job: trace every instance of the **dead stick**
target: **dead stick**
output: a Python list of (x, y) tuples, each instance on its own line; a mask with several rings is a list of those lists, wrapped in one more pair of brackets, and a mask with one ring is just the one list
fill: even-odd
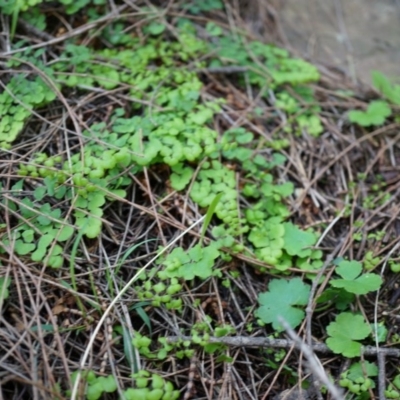
[[(235, 336), (230, 337), (211, 337), (208, 339), (208, 343), (219, 343), (236, 347), (255, 347), (278, 348), (283, 348), (287, 349), (292, 347), (295, 344), (293, 340), (256, 337)], [(379, 354), (383, 354), (387, 357), (400, 357), (400, 350), (392, 348), (380, 348), (379, 350), (373, 346), (363, 346), (361, 352), (363, 356), (376, 356)], [(315, 352), (327, 354), (333, 354), (332, 350), (322, 343), (314, 343), (309, 347)], [(168, 343), (176, 343), (180, 341), (192, 341), (192, 336), (168, 336), (166, 339)]]

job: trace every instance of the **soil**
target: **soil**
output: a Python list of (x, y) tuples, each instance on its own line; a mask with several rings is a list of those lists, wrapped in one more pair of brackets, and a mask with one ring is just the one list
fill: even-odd
[(341, 0), (286, 0), (280, 4), (278, 14), (281, 25), (281, 29), (290, 47), (311, 61), (328, 66), (335, 66), (347, 74), (353, 81), (359, 80), (370, 83), (370, 70), (378, 70), (385, 73), (388, 77), (400, 81), (400, 0), (353, 0), (349, 1)]

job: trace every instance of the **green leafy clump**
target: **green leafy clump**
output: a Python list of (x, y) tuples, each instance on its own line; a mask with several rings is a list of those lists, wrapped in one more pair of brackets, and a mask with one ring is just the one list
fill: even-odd
[[(165, 380), (160, 375), (141, 370), (131, 376), (135, 382), (135, 387), (129, 388), (123, 391), (124, 398), (128, 400), (136, 400), (140, 399), (153, 400), (162, 400), (160, 399), (173, 400), (178, 399), (180, 392), (176, 390), (171, 382)], [(84, 371), (82, 374), (82, 378), (86, 385), (84, 396), (86, 400), (98, 400), (106, 393), (113, 393), (117, 391), (117, 386), (116, 379), (113, 375), (103, 376), (97, 376), (94, 371)], [(72, 373), (71, 378), (72, 384), (74, 384), (78, 375), (78, 370)], [(67, 396), (71, 396), (71, 390), (66, 391)]]
[[(315, 105), (315, 100), (310, 88), (302, 87), (294, 89), (296, 96), (290, 94), (286, 91), (279, 92), (276, 96), (275, 106), (287, 114), (288, 122), (284, 128), (284, 132), (293, 133), (300, 135), (305, 131), (312, 136), (317, 137), (323, 132), (323, 127), (320, 119), (318, 115), (321, 111), (320, 107)], [(307, 108), (303, 106), (307, 104)]]
[(327, 346), (336, 354), (341, 354), (346, 357), (350, 358), (360, 356), (361, 354), (361, 345), (358, 341), (367, 338), (371, 333), (371, 328), (364, 320), (363, 316), (346, 312), (338, 315), (335, 321), (330, 323), (327, 328), (327, 332), (329, 337), (326, 341)]
[(202, 207), (209, 207), (217, 194), (222, 194), (220, 200), (215, 209), (215, 213), (219, 219), (223, 221), (227, 227), (227, 233), (236, 235), (243, 233), (245, 229), (240, 230), (241, 221), (238, 214), (238, 194), (236, 188), (236, 181), (234, 172), (218, 161), (215, 160), (203, 163), (202, 167), (198, 174), (190, 192), (190, 198)]
[(202, 12), (206, 12), (210, 11), (219, 10), (223, 9), (223, 2), (220, 0), (193, 0), (189, 2), (183, 6), (183, 7), (193, 14), (198, 14)]
[[(101, 398), (104, 393), (114, 393), (117, 389), (117, 385), (115, 379), (115, 377), (110, 375), (105, 377), (101, 376), (96, 376), (95, 371), (84, 371), (82, 374), (82, 380), (86, 383), (85, 398), (87, 400), (97, 400)], [(71, 376), (71, 381), (73, 385), (77, 378), (79, 371), (74, 371)], [(67, 391), (66, 395), (71, 396), (71, 391)]]
[(213, 61), (212, 66), (221, 65), (222, 62), (231, 62), (237, 65), (249, 67), (249, 76), (250, 82), (260, 87), (269, 84), (274, 88), (287, 83), (294, 86), (318, 80), (320, 76), (316, 67), (306, 61), (299, 59), (290, 57), (288, 51), (269, 44), (264, 44), (258, 41), (253, 41), (246, 43), (242, 37), (237, 38), (227, 35), (220, 38), (217, 43), (219, 59)]
[(154, 344), (151, 338), (143, 335), (136, 331), (132, 340), (132, 346), (139, 351), (141, 355), (149, 359), (165, 360), (172, 352), (179, 359), (192, 357), (194, 353), (194, 349), (191, 347), (192, 343), (191, 341), (186, 341), (180, 340), (176, 342), (172, 343), (167, 343), (166, 337), (159, 337), (157, 340), (157, 344)]
[(390, 102), (396, 105), (400, 105), (400, 85), (393, 84), (384, 74), (378, 71), (372, 71), (371, 75), (373, 84), (376, 89)]
[(172, 310), (181, 310), (183, 306), (182, 298), (176, 298), (176, 295), (182, 290), (182, 286), (176, 278), (169, 278), (157, 283), (153, 283), (150, 277), (152, 273), (149, 274), (142, 274), (141, 278), (142, 282), (140, 285), (135, 287), (139, 300), (145, 301), (149, 301), (153, 307), (159, 307), (163, 304), (165, 304), (166, 308)]
[[(49, 2), (51, 0), (10, 0), (4, 1), (4, 0), (0, 2), (0, 9), (4, 14), (11, 15), (17, 13), (21, 11), (27, 11), (36, 6), (40, 4), (45, 2)], [(76, 1), (68, 0), (59, 0), (59, 4), (60, 3), (65, 6), (65, 10), (67, 14), (73, 14), (77, 12), (92, 2), (91, 0), (80, 0)], [(105, 4), (105, 0), (94, 0), (93, 3), (97, 5)]]
[(217, 357), (217, 361), (232, 362), (232, 358), (224, 356), (224, 352), (226, 352), (227, 347), (225, 344), (216, 342), (211, 344), (209, 341), (210, 335), (214, 334), (213, 335), (218, 338), (228, 336), (236, 333), (236, 329), (230, 325), (226, 325), (228, 324), (218, 326), (213, 329), (211, 327), (212, 321), (210, 317), (206, 316), (204, 321), (195, 323), (191, 328), (190, 333), (191, 339), (193, 344), (201, 346), (207, 354), (213, 354)]
[(300, 324), (304, 317), (304, 311), (301, 309), (308, 303), (310, 291), (310, 286), (306, 284), (299, 278), (294, 278), (289, 280), (279, 279), (274, 279), (269, 283), (267, 292), (260, 293), (258, 299), (260, 306), (255, 312), (255, 316), (260, 319), (263, 323), (271, 323), (274, 329), (278, 331), (283, 331), (284, 329), (279, 319), (281, 316), (292, 328), (296, 328)]
[(17, 254), (22, 256), (29, 255), (32, 261), (40, 262), (53, 268), (60, 268), (64, 262), (63, 249), (63, 243), (69, 240), (72, 236), (74, 232), (74, 228), (68, 222), (62, 218), (62, 210), (53, 207), (48, 203), (44, 203), (39, 205), (26, 197), (17, 203), (3, 200), (3, 203), (9, 208), (17, 212), (21, 222), (11, 232), (11, 238), (3, 235), (2, 240), (3, 245), (14, 250)]
[(131, 376), (135, 381), (135, 388), (130, 388), (124, 391), (125, 400), (135, 400), (139, 399), (158, 400), (162, 399), (171, 400), (175, 400), (179, 398), (180, 394), (179, 390), (174, 390), (173, 384), (160, 376), (160, 375), (143, 370), (141, 370)]
[[(80, 153), (76, 153), (68, 160), (62, 163), (60, 157), (49, 157), (45, 154), (37, 154), (32, 164), (20, 166), (19, 172), (20, 176), (28, 176), (44, 178), (44, 185), (35, 190), (39, 194), (38, 201), (45, 193), (59, 200), (66, 199), (74, 204), (73, 215), (75, 219), (75, 225), (82, 229), (87, 237), (94, 238), (98, 236), (101, 230), (102, 223), (101, 218), (103, 214), (102, 206), (106, 203), (106, 198), (125, 197), (126, 193), (121, 188), (131, 183), (130, 178), (115, 178), (124, 168), (124, 164), (119, 160), (126, 154), (121, 150), (104, 150), (104, 147), (94, 144), (88, 144), (85, 148), (83, 160)], [(73, 182), (72, 187), (65, 184), (68, 180)], [(92, 130), (101, 129), (101, 126), (92, 126)]]
[(366, 111), (357, 111), (353, 110), (349, 112), (349, 118), (350, 122), (356, 123), (361, 126), (367, 127), (372, 126), (377, 126), (382, 125), (391, 114), (391, 109), (387, 102), (379, 100), (370, 103)]
[(159, 38), (149, 38), (144, 44), (137, 38), (130, 37), (128, 49), (121, 51), (114, 49), (94, 50), (88, 47), (71, 44), (67, 45), (59, 61), (52, 66), (56, 79), (61, 83), (70, 87), (78, 87), (84, 91), (97, 86), (106, 89), (112, 89), (122, 84), (130, 86), (129, 92), (133, 100), (145, 99), (154, 101), (156, 106), (177, 106), (181, 109), (189, 110), (196, 103), (201, 83), (197, 77), (196, 73), (185, 69), (178, 69), (172, 70), (171, 66), (177, 63), (176, 58), (187, 61), (205, 51), (205, 44), (192, 35), (181, 32), (179, 41), (164, 41)]
[(255, 246), (257, 257), (269, 264), (276, 266), (283, 257), (283, 248), (285, 243), (283, 238), (285, 231), (282, 219), (278, 217), (273, 217), (266, 220), (262, 225), (252, 228), (248, 237), (249, 241)]
[(304, 270), (315, 270), (320, 268), (322, 264), (321, 258), (322, 252), (311, 248), (317, 243), (317, 235), (310, 230), (304, 231), (293, 224), (289, 222), (284, 222), (281, 217), (270, 217), (251, 229), (248, 239), (253, 244), (256, 249), (255, 253), (259, 259), (271, 265), (279, 271), (284, 271), (294, 265)]
[(175, 248), (166, 258), (162, 263), (164, 265), (164, 269), (157, 274), (161, 279), (172, 278), (182, 278), (185, 280), (191, 280), (197, 277), (202, 279), (206, 279), (213, 275), (219, 274), (218, 270), (213, 269), (217, 259), (220, 255), (219, 249), (216, 243), (212, 242), (209, 246), (202, 247), (200, 243), (186, 251), (180, 247)]
[(385, 390), (385, 394), (386, 398), (391, 399), (400, 399), (400, 374), (397, 374), (389, 385), (387, 389)]
[(43, 0), (12, 0), (4, 1), (4, 0), (0, 2), (0, 8), (1, 12), (7, 15), (11, 15), (17, 11), (25, 11), (34, 6), (43, 2)]
[(4, 91), (0, 94), (0, 148), (9, 148), (10, 144), (15, 140), (25, 124), (27, 120), (32, 114), (33, 108), (43, 106), (49, 103), (55, 99), (55, 94), (41, 78), (37, 78), (33, 80), (28, 80), (21, 73), (13, 76), (6, 86)]
[(372, 378), (376, 377), (378, 374), (378, 368), (376, 364), (367, 361), (363, 361), (352, 364), (346, 371), (341, 374), (339, 384), (342, 388), (347, 388), (349, 392), (359, 395), (367, 392), (371, 389), (375, 388), (375, 383)]
[[(285, 131), (301, 134), (305, 131), (309, 134), (316, 137), (322, 133), (323, 129), (319, 115), (321, 109), (317, 105), (312, 90), (303, 84), (318, 81), (320, 76), (316, 67), (303, 60), (291, 57), (286, 50), (256, 41), (245, 42), (243, 38), (225, 35), (218, 38), (218, 59), (212, 61), (211, 66), (219, 66), (230, 63), (236, 65), (247, 67), (246, 73), (251, 83), (260, 88), (275, 88), (276, 94), (275, 106), (288, 114), (288, 122), (285, 126)], [(285, 84), (290, 84), (297, 97), (290, 94), (285, 90), (278, 90)], [(294, 132), (291, 125), (295, 126)]]
[[(182, 169), (185, 161), (194, 162), (212, 154), (216, 151), (216, 132), (205, 126), (205, 125), (219, 108), (214, 104), (209, 103), (205, 105), (195, 105), (190, 111), (160, 112), (144, 117), (134, 117), (130, 119), (117, 119), (113, 128), (114, 132), (129, 136), (127, 144), (132, 152), (132, 161), (140, 166), (146, 166), (157, 163), (164, 163), (172, 167), (176, 176), (172, 182), (178, 184), (177, 188), (185, 188), (178, 176), (189, 170)], [(186, 184), (189, 181), (186, 174)]]

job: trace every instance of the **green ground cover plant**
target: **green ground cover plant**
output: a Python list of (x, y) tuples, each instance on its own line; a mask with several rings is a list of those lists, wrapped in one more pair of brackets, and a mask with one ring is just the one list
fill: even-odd
[[(112, 353), (124, 365), (123, 379), (112, 369), (104, 367), (96, 355), (94, 365), (77, 368), (82, 352), (73, 346), (66, 375), (52, 380), (58, 396), (76, 396), (74, 386), (83, 385), (82, 398), (95, 400), (109, 395), (127, 399), (179, 399), (178, 372), (198, 356), (210, 358), (219, 372), (237, 359), (224, 339), (268, 331), (273, 340), (282, 338), (286, 332), (279, 319), (283, 317), (293, 330), (306, 324), (306, 307), (319, 316), (318, 337), (328, 350), (354, 363), (337, 378), (337, 384), (357, 396), (366, 396), (375, 388), (376, 364), (358, 362), (364, 345), (390, 340), (385, 318), (367, 319), (362, 308), (385, 283), (376, 268), (386, 262), (393, 273), (399, 272), (397, 258), (381, 255), (391, 237), (383, 224), (366, 233), (361, 214), (391, 201), (391, 191), (379, 197), (388, 185), (365, 167), (365, 175), (346, 186), (347, 203), (325, 181), (321, 188), (328, 200), (320, 198), (309, 183), (326, 165), (308, 176), (312, 163), (322, 160), (335, 168), (322, 145), (318, 155), (310, 155), (327, 134), (326, 110), (320, 105), (316, 86), (321, 76), (316, 67), (281, 48), (252, 39), (243, 31), (212, 20), (202, 25), (197, 16), (226, 10), (226, 4), (217, 0), (187, 2), (184, 15), (166, 14), (155, 5), (141, 4), (133, 31), (124, 16), (95, 25), (108, 8), (106, 1), (55, 2), (60, 12), (80, 27), (84, 9), (92, 26), (85, 34), (71, 35), (56, 47), (38, 49), (17, 31), (21, 18), (44, 32), (53, 17), (45, 13), (47, 2), (0, 2), (0, 9), (9, 20), (12, 55), (4, 60), (5, 78), (0, 95), (0, 146), (13, 170), (2, 177), (0, 206), (6, 217), (0, 221), (0, 264), (26, 265), (34, 271), (29, 282), (42, 275), (45, 283), (60, 281), (48, 308), (58, 319), (79, 315), (71, 330), (76, 346), (86, 347), (85, 332), (106, 313), (104, 303), (123, 293), (123, 308), (117, 310), (99, 343), (110, 345), (108, 352), (99, 345), (101, 355)], [(397, 118), (399, 88), (378, 72), (373, 73), (374, 86), (383, 98), (371, 100), (364, 111), (350, 109), (346, 122), (371, 130)], [(17, 274), (0, 275), (0, 308), (6, 309), (21, 291)], [(263, 367), (285, 371), (293, 382), (300, 379), (295, 368), (285, 365), (290, 351), (276, 351)], [(334, 241), (331, 229), (358, 250), (343, 250), (345, 256), (326, 262)], [(203, 217), (203, 229), (189, 233), (172, 248), (168, 246), (181, 231)], [(38, 127), (58, 123), (60, 142), (42, 134)], [(237, 106), (226, 88), (236, 93), (251, 93), (249, 104)], [(45, 331), (50, 317), (39, 312), (36, 328)], [(396, 379), (387, 388), (388, 397), (396, 395)], [(147, 270), (141, 263), (155, 254), (155, 262)], [(334, 200), (344, 208), (342, 214), (331, 211)], [(61, 109), (69, 118), (55, 119)], [(370, 188), (357, 190), (363, 183)], [(349, 96), (343, 90), (338, 98)], [(335, 223), (346, 219), (338, 229)], [(315, 287), (324, 288), (316, 295)]]

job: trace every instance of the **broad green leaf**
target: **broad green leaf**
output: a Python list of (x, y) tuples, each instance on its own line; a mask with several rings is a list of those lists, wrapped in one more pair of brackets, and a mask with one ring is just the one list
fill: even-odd
[(51, 250), (51, 253), (48, 254), (51, 256), (56, 256), (62, 253), (63, 249), (60, 245), (57, 244), (53, 246)]
[(249, 241), (253, 243), (256, 248), (269, 247), (276, 249), (283, 247), (284, 243), (283, 237), (285, 233), (284, 226), (281, 219), (278, 217), (268, 218), (261, 227), (256, 227), (252, 229), (248, 237)]
[(29, 230), (25, 230), (22, 232), (22, 236), (24, 240), (26, 243), (30, 243), (33, 242), (34, 238), (34, 231), (31, 229), (27, 229)]
[[(118, 198), (126, 198), (127, 194), (126, 190), (120, 189), (111, 189), (108, 191)], [(108, 195), (107, 198), (108, 199), (114, 200), (115, 198), (115, 197)]]
[(159, 35), (165, 31), (166, 27), (164, 24), (160, 23), (153, 21), (155, 22), (152, 22), (144, 28), (145, 32), (155, 36)]
[(104, 391), (108, 393), (111, 393), (117, 390), (117, 385), (115, 379), (115, 377), (111, 375), (106, 376), (108, 377), (101, 377), (101, 376), (97, 378), (97, 383), (98, 381), (101, 385)]
[(267, 292), (259, 294), (258, 301), (260, 305), (255, 312), (256, 317), (261, 319), (265, 323), (271, 323), (274, 329), (278, 331), (283, 331), (284, 329), (279, 321), (279, 317), (283, 317), (292, 328), (297, 327), (303, 319), (305, 314), (302, 308), (307, 304), (310, 292), (310, 286), (306, 284), (299, 278), (294, 278), (290, 280), (278, 279), (273, 279), (269, 284)]
[(362, 264), (359, 262), (354, 260), (352, 261), (344, 260), (340, 261), (339, 261), (338, 265), (335, 270), (336, 273), (340, 275), (343, 279), (350, 280), (352, 280), (359, 276), (362, 270)]
[(313, 250), (311, 247), (315, 245), (317, 241), (317, 236), (311, 230), (304, 231), (299, 228), (295, 225), (289, 222), (283, 224), (284, 228), (284, 248), (289, 255), (301, 257), (301, 258), (308, 257), (312, 254)]
[(326, 341), (328, 347), (336, 354), (341, 354), (346, 357), (350, 358), (360, 356), (361, 354), (361, 345), (357, 340), (365, 339), (371, 332), (371, 328), (364, 320), (363, 316), (350, 313), (342, 313), (337, 316), (336, 320), (328, 325), (327, 332), (330, 337)]
[(55, 193), (56, 180), (55, 178), (47, 177), (43, 181), (47, 189), (47, 192), (49, 196), (53, 196)]
[(74, 228), (71, 226), (65, 225), (61, 227), (59, 233), (57, 233), (57, 240), (61, 242), (68, 240), (72, 235), (74, 231)]
[(373, 335), (373, 338), (377, 338), (377, 341), (380, 343), (385, 343), (387, 338), (388, 333), (388, 329), (387, 328), (384, 324), (383, 322), (378, 323), (376, 327), (374, 323), (372, 323), (370, 324)]
[(379, 289), (382, 284), (382, 279), (379, 275), (372, 273), (360, 274), (362, 270), (362, 263), (355, 261), (350, 261), (342, 260), (336, 270), (334, 271), (344, 279), (331, 279), (330, 283), (333, 287), (342, 288), (348, 292), (358, 295), (363, 295)]
[(34, 205), (32, 201), (28, 198), (26, 197), (22, 199), (20, 205), (19, 205), (22, 216), (27, 219), (35, 217), (37, 215), (36, 212), (32, 211), (33, 208), (34, 210)]
[(44, 186), (38, 186), (34, 191), (34, 196), (35, 200), (40, 201), (44, 198), (47, 192), (47, 188)]
[(64, 258), (60, 255), (52, 255), (48, 258), (47, 265), (48, 265), (52, 268), (57, 269), (61, 268), (64, 262)]
[(101, 382), (97, 382), (97, 379), (96, 382), (93, 384), (88, 385), (86, 391), (85, 396), (87, 400), (96, 400), (100, 399), (102, 395), (104, 390)]
[(36, 245), (32, 243), (26, 243), (25, 241), (19, 240), (17, 240), (16, 239), (14, 248), (17, 254), (22, 256), (25, 255), (26, 255), (34, 251), (36, 247)]
[(36, 251), (32, 253), (31, 258), (32, 260), (37, 262), (43, 260), (45, 256), (47, 249), (51, 243), (54, 239), (54, 236), (50, 234), (46, 234), (46, 235), (41, 236), (41, 238), (39, 239)]

